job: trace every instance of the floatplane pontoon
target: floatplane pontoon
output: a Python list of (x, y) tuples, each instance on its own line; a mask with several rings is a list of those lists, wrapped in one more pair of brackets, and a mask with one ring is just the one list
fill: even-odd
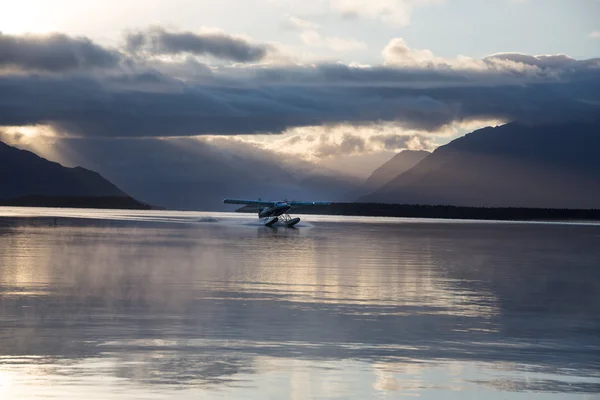
[(270, 227), (279, 222), (285, 226), (292, 227), (300, 222), (300, 218), (292, 218), (287, 212), (294, 207), (321, 205), (330, 205), (330, 202), (309, 202), (287, 201), (271, 201), (253, 200), (231, 199), (224, 199), (223, 202), (227, 204), (237, 204), (246, 205), (242, 209), (246, 211), (253, 210), (257, 211), (260, 222), (266, 226)]

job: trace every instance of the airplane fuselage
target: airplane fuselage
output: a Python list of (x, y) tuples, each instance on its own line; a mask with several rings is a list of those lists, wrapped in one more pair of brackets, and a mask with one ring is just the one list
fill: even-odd
[(302, 207), (306, 206), (325, 205), (329, 205), (329, 202), (319, 202), (279, 201), (262, 201), (261, 199), (255, 200), (233, 199), (226, 198), (222, 201), (226, 204), (243, 204), (247, 207), (256, 208), (260, 222), (267, 226), (271, 227), (278, 223), (290, 228), (293, 227), (300, 222), (300, 217), (293, 218), (288, 215), (288, 211), (294, 206), (298, 206)]
[(285, 202), (280, 202), (271, 207), (266, 207), (259, 211), (258, 216), (260, 218), (277, 217), (287, 213), (291, 208), (289, 204)]

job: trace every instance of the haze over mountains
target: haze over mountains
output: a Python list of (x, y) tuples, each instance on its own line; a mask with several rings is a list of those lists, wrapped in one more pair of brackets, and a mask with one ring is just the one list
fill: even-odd
[(397, 176), (413, 167), (431, 153), (427, 151), (420, 151), (404, 150), (394, 156), (374, 171), (367, 179), (361, 187), (361, 190), (370, 192), (380, 188)]
[(600, 159), (595, 155), (600, 143), (600, 121), (534, 125), (513, 122), (502, 126), (480, 129), (440, 147), (431, 154), (424, 151), (402, 151), (376, 169), (364, 183), (328, 171), (314, 170), (309, 163), (299, 163), (266, 157), (263, 152), (249, 153), (216, 151), (214, 147), (204, 142), (188, 139), (172, 141), (154, 140), (135, 141), (123, 140), (118, 149), (101, 140), (94, 143), (89, 141), (66, 140), (60, 145), (69, 152), (71, 163), (93, 168), (102, 174), (80, 167), (69, 168), (0, 142), (0, 200), (30, 195), (45, 196), (107, 196), (128, 197), (123, 190), (142, 201), (175, 209), (227, 210), (220, 201), (225, 197), (287, 199), (309, 199), (348, 202), (347, 193), (370, 193), (358, 198), (360, 202), (500, 207), (569, 208), (600, 208)]
[(529, 125), (514, 122), (494, 128), (490, 127), (478, 130), (440, 147), (410, 170), (400, 174), (381, 188), (366, 196), (361, 197), (359, 201), (418, 204), (443, 204), (465, 206), (568, 208), (600, 208), (600, 158), (596, 155), (600, 144), (600, 121), (538, 125)]
[(152, 204), (183, 210), (232, 210), (221, 202), (226, 197), (302, 200), (343, 200), (345, 193), (359, 184), (357, 180), (320, 169), (315, 169), (314, 165), (294, 159), (289, 161), (281, 157), (274, 157), (272, 153), (258, 149), (240, 148), (222, 148), (197, 139), (179, 138), (169, 140), (147, 139), (143, 140), (121, 139), (118, 147), (106, 140), (64, 140), (60, 142), (61, 150), (68, 155), (68, 163), (72, 165), (84, 165), (97, 171), (136, 198)]

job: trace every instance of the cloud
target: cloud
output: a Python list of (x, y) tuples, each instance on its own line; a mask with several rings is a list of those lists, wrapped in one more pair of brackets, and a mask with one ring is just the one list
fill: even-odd
[(430, 50), (419, 50), (411, 49), (402, 38), (393, 38), (383, 50), (383, 55), (385, 63), (389, 65), (406, 66), (420, 66), (425, 64), (440, 65), (445, 63), (443, 59), (435, 57)]
[(153, 137), (279, 133), (298, 127), (352, 125), (357, 127), (389, 123), (401, 123), (407, 130), (434, 131), (456, 121), (493, 118), (504, 120), (541, 121), (569, 118), (584, 118), (597, 115), (600, 98), (600, 60), (575, 60), (566, 56), (533, 56), (510, 53), (498, 54), (479, 60), (469, 58), (443, 59), (426, 50), (411, 49), (402, 39), (393, 39), (384, 50), (385, 65), (371, 66), (335, 64), (299, 65), (242, 64), (211, 66), (199, 63), (193, 56), (171, 60), (144, 58), (145, 49), (136, 58), (128, 59), (127, 66), (98, 73), (94, 67), (49, 74), (0, 72), (0, 126), (50, 125), (59, 136), (103, 137)]
[(315, 149), (315, 155), (319, 157), (336, 155), (341, 154), (351, 154), (364, 152), (366, 144), (365, 139), (359, 136), (346, 133), (341, 137), (339, 141), (335, 141), (331, 140), (331, 137), (326, 136), (322, 136), (318, 145)]
[(117, 67), (122, 59), (119, 52), (107, 49), (94, 43), (90, 39), (83, 37), (71, 37), (58, 33), (43, 35), (28, 34), (24, 35), (8, 35), (0, 33), (0, 68), (9, 67), (25, 70), (34, 70), (56, 72), (85, 69), (104, 69)]
[(494, 63), (500, 61), (500, 62), (505, 61), (511, 62), (516, 64), (520, 64), (542, 68), (559, 68), (568, 66), (577, 62), (576, 60), (564, 54), (552, 55), (537, 55), (533, 56), (520, 53), (498, 53), (484, 58), (483, 61)]
[(425, 49), (418, 49), (410, 48), (402, 38), (393, 38), (384, 49), (382, 53), (386, 65), (402, 67), (433, 68), (440, 70), (448, 69), (459, 70), (492, 70), (510, 72), (529, 72), (535, 74), (549, 69), (556, 70), (578, 64), (578, 61), (564, 54), (548, 55), (531, 55), (519, 53), (497, 53), (478, 60), (470, 57), (460, 56), (453, 59), (444, 58), (435, 56), (432, 51)]
[(370, 138), (372, 142), (381, 144), (385, 150), (396, 150), (400, 149), (417, 150), (432, 150), (435, 146), (432, 141), (424, 136), (416, 135), (386, 134), (388, 135), (377, 135)]
[(378, 19), (388, 24), (395, 26), (405, 26), (409, 24), (411, 15), (415, 7), (431, 4), (440, 3), (444, 0), (373, 0), (366, 2), (362, 0), (329, 0), (332, 8), (347, 18), (357, 17), (361, 17), (373, 19)]
[(600, 31), (595, 31), (591, 32), (589, 36), (592, 38), (596, 38), (596, 39), (600, 38)]
[(242, 38), (219, 32), (196, 33), (192, 32), (169, 32), (161, 27), (153, 27), (144, 31), (130, 32), (126, 34), (126, 49), (133, 53), (145, 52), (154, 55), (178, 55), (184, 53), (202, 56), (210, 56), (220, 59), (241, 62), (259, 61), (267, 55), (267, 45), (253, 44)]
[(328, 49), (340, 53), (367, 48), (365, 43), (354, 39), (321, 34), (319, 25), (307, 20), (302, 19), (295, 17), (290, 17), (284, 24), (284, 26), (301, 31), (299, 37), (303, 44), (310, 47)]
[(304, 44), (313, 47), (321, 47), (330, 49), (336, 52), (344, 52), (366, 48), (366, 43), (357, 40), (338, 37), (334, 37), (322, 36), (319, 32), (312, 30), (307, 30), (300, 35), (301, 39)]
[[(173, 78), (185, 81), (196, 81), (201, 80), (212, 75), (212, 68), (207, 64), (199, 62), (195, 56), (188, 56), (175, 60), (165, 60), (154, 58), (143, 60), (138, 60), (143, 66), (149, 69), (145, 72), (139, 72), (127, 78), (138, 80), (143, 77), (146, 81), (165, 82), (173, 82)], [(120, 79), (118, 77), (114, 79)]]
[[(289, 129), (278, 137), (268, 136), (239, 136), (227, 138), (220, 137), (220, 140), (247, 143), (262, 149), (310, 162), (317, 162), (326, 158), (334, 158), (340, 156), (348, 156), (394, 152), (407, 149), (414, 150), (431, 150), (436, 147), (432, 139), (432, 134), (427, 132), (407, 129), (397, 124), (373, 124), (358, 126), (343, 124), (328, 126), (314, 126)], [(443, 134), (452, 127), (445, 127)], [(433, 135), (441, 134), (436, 131)]]
[[(100, 80), (96, 78), (73, 77), (69, 79), (49, 77), (6, 76), (0, 79), (0, 125), (24, 125), (47, 124), (55, 126), (57, 131), (73, 135), (114, 137), (183, 136), (210, 134), (242, 134), (280, 132), (290, 127), (315, 125), (344, 122), (362, 123), (383, 120), (406, 119), (425, 126), (434, 127), (452, 118), (452, 107), (423, 94), (400, 91), (387, 92), (385, 88), (370, 87), (298, 85), (294, 82), (262, 86), (247, 82), (245, 87), (241, 83), (226, 85), (216, 78), (197, 85), (163, 80), (164, 90), (149, 91), (132, 88), (123, 89), (117, 85), (107, 85), (113, 78)], [(134, 83), (138, 76), (130, 75), (129, 80)]]
[[(266, 0), (272, 5), (284, 9), (291, 14), (316, 15), (326, 18), (332, 14), (336, 17), (346, 19), (355, 19), (374, 20), (395, 27), (402, 27), (410, 24), (412, 15), (415, 9), (428, 5), (445, 3), (445, 0), (372, 0), (368, 1), (360, 0), (305, 0), (301, 2), (289, 0)], [(291, 19), (296, 17), (291, 17), (283, 23), (283, 28), (294, 29), (316, 29), (316, 26), (307, 26), (306, 20), (301, 18), (297, 21)]]
[(282, 27), (286, 29), (309, 30), (314, 30), (319, 29), (319, 25), (311, 21), (301, 18), (294, 16), (290, 16), (282, 23)]

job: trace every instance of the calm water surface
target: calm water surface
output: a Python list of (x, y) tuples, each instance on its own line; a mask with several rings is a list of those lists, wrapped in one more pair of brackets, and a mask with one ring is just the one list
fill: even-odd
[(592, 224), (542, 224), (324, 217), (306, 217), (297, 229), (259, 227), (252, 216), (212, 213), (144, 212), (0, 208), (0, 399), (127, 399), (140, 398), (211, 399), (216, 398), (271, 399), (385, 399), (409, 397), (457, 399), (600, 398), (600, 226)]

